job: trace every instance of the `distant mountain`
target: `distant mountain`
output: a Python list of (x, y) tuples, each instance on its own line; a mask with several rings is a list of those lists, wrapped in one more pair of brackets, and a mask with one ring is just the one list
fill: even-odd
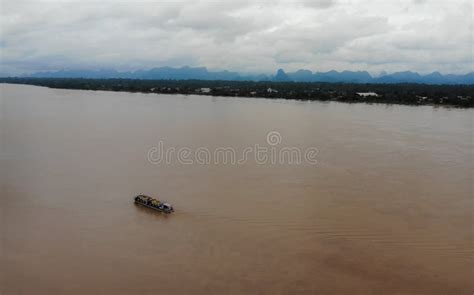
[(283, 69), (279, 69), (273, 80), (279, 82), (287, 82), (292, 81), (284, 71)]
[(328, 72), (317, 72), (313, 74), (313, 81), (320, 82), (335, 82), (356, 83), (366, 83), (373, 82), (373, 79), (368, 72), (354, 72), (348, 71), (338, 72), (333, 70)]
[(294, 73), (292, 73), (288, 74), (288, 78), (289, 76), (292, 81), (306, 82), (310, 82), (313, 81), (313, 74), (310, 70), (306, 70), (302, 69), (300, 70), (299, 70)]
[(210, 72), (204, 67), (198, 67), (194, 68), (186, 66), (181, 68), (164, 67), (149, 69), (151, 70), (140, 70), (133, 72), (120, 72), (113, 70), (65, 70), (54, 72), (38, 72), (31, 75), (28, 77), (44, 77), (57, 78), (61, 77), (66, 78), (120, 78), (143, 79), (162, 79), (187, 80), (191, 79), (206, 80), (238, 80), (242, 78), (238, 73), (226, 71), (216, 72)]
[(415, 72), (406, 71), (389, 74), (385, 73), (379, 77), (372, 77), (367, 71), (342, 71), (314, 72), (302, 69), (292, 73), (286, 73), (283, 69), (279, 69), (274, 76), (268, 76), (263, 74), (257, 75), (246, 75), (235, 72), (225, 71), (210, 71), (204, 67), (190, 67), (186, 66), (179, 68), (165, 67), (155, 68), (147, 70), (140, 70), (132, 72), (119, 72), (115, 70), (65, 70), (50, 72), (37, 72), (26, 77), (67, 78), (127, 78), (131, 79), (188, 80), (192, 79), (201, 80), (256, 81), (300, 82), (329, 82), (352, 83), (382, 83), (386, 84), (401, 83), (447, 84), (474, 84), (474, 72), (463, 75), (443, 75), (437, 71), (427, 75), (421, 75)]
[(433, 72), (433, 73), (426, 75), (422, 78), (425, 82), (433, 84), (442, 84), (445, 79), (445, 78), (441, 73), (437, 72)]
[(114, 70), (59, 70), (61, 71), (49, 72), (37, 72), (30, 75), (27, 77), (37, 77), (58, 78), (95, 78), (99, 79), (104, 78), (118, 77), (122, 74)]
[(474, 72), (471, 72), (464, 75), (447, 75), (443, 77), (452, 84), (474, 84)]
[(381, 78), (376, 79), (378, 83), (421, 83), (422, 81), (422, 76), (421, 76), (417, 73), (416, 73), (408, 71), (404, 72), (399, 72), (384, 76), (380, 77)]

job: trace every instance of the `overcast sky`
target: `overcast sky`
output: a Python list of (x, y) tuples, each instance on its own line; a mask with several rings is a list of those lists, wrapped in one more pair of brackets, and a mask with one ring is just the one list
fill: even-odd
[(471, 0), (297, 0), (159, 1), (40, 1), (1, 0), (0, 23), (1, 73), (17, 74), (43, 70), (114, 68), (120, 70), (131, 70), (164, 66), (205, 66), (213, 70), (225, 69), (250, 73), (272, 73), (280, 68), (290, 71), (304, 68), (314, 71), (341, 70), (366, 70), (374, 74), (409, 70), (424, 73), (439, 71), (443, 73), (466, 73), (473, 70), (473, 9)]

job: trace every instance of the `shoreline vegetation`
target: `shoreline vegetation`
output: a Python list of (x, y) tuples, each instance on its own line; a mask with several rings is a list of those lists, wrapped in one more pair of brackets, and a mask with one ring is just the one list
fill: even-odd
[(400, 84), (365, 84), (343, 83), (311, 82), (228, 81), (214, 80), (149, 80), (127, 79), (97, 79), (75, 78), (32, 78), (11, 77), (7, 78), (0, 78), (0, 83), (24, 84), (64, 89), (91, 90), (169, 94), (201, 95), (233, 97), (249, 97), (275, 99), (284, 99), (306, 101), (335, 101), (351, 103), (371, 103), (417, 105), (426, 105), (470, 108), (474, 107), (474, 85), (436, 85), (404, 83)]

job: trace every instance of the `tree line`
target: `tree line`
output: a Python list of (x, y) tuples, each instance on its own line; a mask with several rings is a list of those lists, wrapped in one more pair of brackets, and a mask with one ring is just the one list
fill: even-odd
[[(231, 81), (187, 80), (150, 80), (128, 79), (94, 79), (72, 78), (13, 78), (0, 78), (0, 82), (35, 85), (53, 88), (92, 90), (119, 91), (151, 93), (178, 94), (194, 94), (220, 96), (258, 97), (276, 99), (289, 99), (311, 101), (331, 101), (423, 105), (437, 105), (461, 107), (473, 107), (474, 85), (434, 85), (405, 83), (401, 84), (363, 84), (341, 83), (309, 82)], [(364, 96), (359, 93), (373, 92), (378, 95)]]

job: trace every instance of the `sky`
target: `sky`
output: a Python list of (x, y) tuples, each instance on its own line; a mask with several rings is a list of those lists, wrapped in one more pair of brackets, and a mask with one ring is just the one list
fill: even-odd
[(165, 66), (204, 66), (211, 70), (229, 70), (244, 73), (274, 73), (279, 67), (289, 72), (301, 69), (316, 71), (341, 70), (362, 70), (377, 75), (383, 72), (414, 71), (424, 74), (434, 72), (461, 74), (473, 71), (473, 5), (471, 0), (278, 0), (168, 1), (126, 1), (122, 0), (45, 1), (0, 0), (0, 74), (14, 75), (39, 71), (51, 71), (65, 69), (114, 69), (125, 71)]

